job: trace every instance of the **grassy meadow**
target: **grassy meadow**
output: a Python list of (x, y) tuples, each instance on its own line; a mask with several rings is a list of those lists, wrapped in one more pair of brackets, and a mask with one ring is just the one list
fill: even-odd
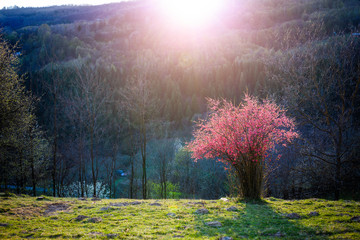
[(92, 199), (60, 198), (45, 197), (38, 199), (33, 197), (12, 195), (8, 197), (2, 196), (0, 200), (0, 239), (24, 239), (28, 238), (57, 239), (158, 239), (271, 239), (279, 238), (284, 239), (360, 239), (360, 202), (342, 200), (338, 201), (332, 201), (320, 199), (297, 200), (293, 201), (271, 198), (265, 199), (261, 202), (252, 202), (236, 201), (231, 199), (207, 200), (196, 200), (192, 199), (170, 200)]

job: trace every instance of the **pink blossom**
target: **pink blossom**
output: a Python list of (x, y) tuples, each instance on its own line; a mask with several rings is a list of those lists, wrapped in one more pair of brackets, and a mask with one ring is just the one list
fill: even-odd
[(196, 160), (204, 158), (220, 158), (222, 162), (227, 162), (233, 165), (238, 164), (243, 161), (259, 162), (265, 159), (276, 144), (283, 144), (284, 146), (299, 136), (295, 129), (295, 125), (294, 121), (285, 115), (285, 110), (268, 100), (261, 102), (255, 98), (246, 95), (242, 104), (238, 107), (225, 100), (220, 101), (212, 99), (208, 99), (210, 114), (208, 120), (199, 122), (196, 129), (193, 134), (195, 139), (186, 146), (192, 153), (192, 157)]

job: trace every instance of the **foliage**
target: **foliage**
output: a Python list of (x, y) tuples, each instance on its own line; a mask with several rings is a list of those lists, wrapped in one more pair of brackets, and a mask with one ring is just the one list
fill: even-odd
[(25, 180), (28, 176), (31, 179), (34, 196), (36, 193), (36, 184), (39, 179), (47, 175), (40, 171), (47, 167), (46, 163), (48, 151), (48, 142), (44, 138), (44, 134), (38, 125), (34, 113), (35, 98), (25, 89), (23, 78), (18, 75), (18, 58), (16, 54), (15, 48), (10, 47), (6, 41), (0, 35), (0, 168), (1, 179), (6, 187), (10, 182), (12, 176), (16, 176), (17, 188), (25, 189)]
[(15, 54), (15, 49), (11, 48), (1, 36), (0, 41), (0, 109), (0, 126), (1, 146), (10, 145), (21, 138), (21, 134), (31, 125), (34, 119), (34, 115), (32, 115), (33, 106), (32, 106), (34, 99), (27, 93), (23, 84), (23, 79), (17, 73), (19, 61), (17, 56)]
[(267, 100), (261, 103), (255, 98), (246, 95), (242, 104), (238, 107), (227, 101), (208, 100), (210, 112), (209, 119), (199, 123), (194, 133), (195, 139), (189, 143), (188, 148), (192, 153), (195, 160), (203, 158), (219, 158), (219, 160), (230, 165), (236, 171), (241, 187), (242, 197), (255, 199), (260, 198), (262, 189), (263, 179), (263, 171), (266, 157), (276, 144), (290, 142), (299, 135), (295, 131), (295, 126), (294, 121), (285, 116), (285, 111), (273, 103)]
[(155, 199), (159, 199), (163, 198), (168, 199), (179, 199), (181, 196), (181, 192), (179, 192), (179, 186), (168, 181), (166, 182), (167, 190), (166, 197), (164, 197), (162, 193), (161, 184), (153, 182), (150, 182), (150, 192), (149, 197)]

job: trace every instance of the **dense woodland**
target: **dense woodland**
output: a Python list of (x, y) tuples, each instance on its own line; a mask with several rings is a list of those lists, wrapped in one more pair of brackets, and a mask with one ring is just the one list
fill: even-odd
[(207, 116), (206, 98), (226, 99), (236, 104), (240, 103), (246, 92), (261, 99), (269, 98), (286, 108), (288, 116), (294, 118), (301, 137), (288, 147), (277, 146), (275, 151), (282, 154), (278, 161), (269, 154), (264, 195), (288, 199), (314, 197), (359, 199), (360, 195), (360, 101), (360, 2), (356, 0), (244, 0), (232, 1), (219, 18), (205, 28), (197, 29), (179, 29), (168, 23), (163, 14), (151, 0), (140, 0), (99, 6), (64, 6), (41, 8), (16, 8), (0, 10), (1, 42), (1, 73), (0, 180), (2, 190), (38, 195), (44, 194), (57, 196), (127, 198), (198, 198), (213, 199), (237, 193), (233, 170), (215, 159), (194, 160), (184, 146), (191, 140), (194, 122)]

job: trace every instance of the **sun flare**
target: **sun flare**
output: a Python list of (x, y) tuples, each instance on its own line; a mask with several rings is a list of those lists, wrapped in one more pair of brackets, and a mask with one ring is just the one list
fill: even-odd
[(223, 0), (159, 0), (160, 6), (162, 10), (166, 15), (168, 20), (172, 21), (173, 23), (181, 25), (185, 27), (200, 27), (210, 23), (210, 22), (215, 20), (216, 16), (219, 14), (223, 4)]

